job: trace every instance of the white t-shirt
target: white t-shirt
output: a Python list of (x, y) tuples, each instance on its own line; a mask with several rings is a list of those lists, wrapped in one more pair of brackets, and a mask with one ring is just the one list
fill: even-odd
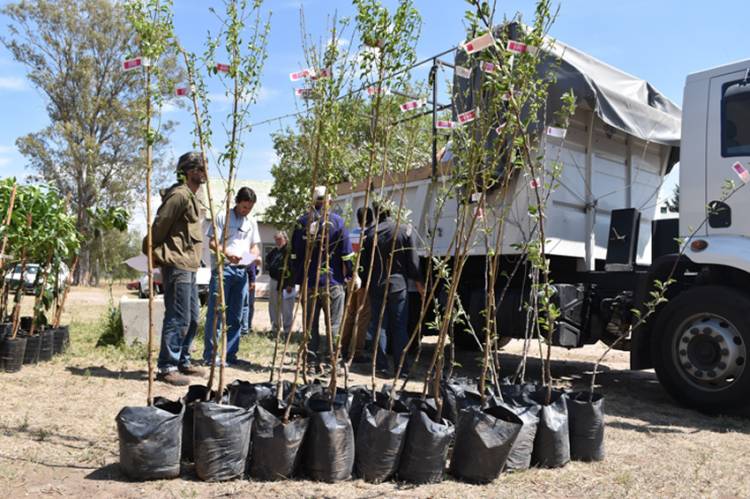
[[(260, 255), (250, 254), (250, 248), (254, 245), (260, 245), (261, 241), (257, 221), (249, 215), (244, 217), (237, 216), (235, 209), (231, 209), (226, 246), (226, 252), (232, 255), (241, 256), (242, 258), (238, 265), (248, 265)], [(223, 244), (225, 221), (225, 211), (217, 215), (216, 224), (219, 234), (219, 246)], [(212, 269), (217, 266), (215, 255), (212, 251)], [(213, 227), (209, 225), (208, 234), (208, 238), (213, 238)]]

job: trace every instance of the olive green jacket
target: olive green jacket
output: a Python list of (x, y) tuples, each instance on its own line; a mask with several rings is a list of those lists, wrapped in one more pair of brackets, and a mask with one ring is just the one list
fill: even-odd
[[(153, 257), (155, 266), (170, 266), (189, 271), (196, 271), (200, 266), (202, 251), (203, 232), (202, 225), (203, 217), (197, 198), (186, 184), (174, 184), (162, 195), (162, 203), (158, 210), (152, 226)], [(143, 241), (143, 253), (146, 254), (146, 237)]]

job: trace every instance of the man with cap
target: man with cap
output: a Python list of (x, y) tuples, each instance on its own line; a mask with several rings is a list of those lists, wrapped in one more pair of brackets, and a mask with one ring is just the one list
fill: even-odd
[[(344, 308), (344, 285), (352, 276), (352, 260), (354, 256), (347, 230), (342, 217), (330, 210), (324, 185), (314, 188), (314, 205), (306, 214), (299, 218), (292, 239), (295, 284), (307, 287), (307, 293), (303, 292), (303, 302), (306, 328), (310, 335), (308, 347), (308, 364), (318, 372), (322, 372), (321, 363), (328, 350), (328, 343), (333, 344), (333, 340), (338, 334)], [(320, 349), (319, 321), (321, 308), (326, 316), (330, 312), (330, 317), (326, 317), (328, 341)], [(308, 247), (310, 248), (309, 263), (306, 274), (305, 264)], [(293, 288), (288, 287), (286, 292), (291, 293)]]
[[(196, 194), (201, 185), (206, 182), (206, 167), (200, 152), (188, 152), (179, 158), (177, 168), (178, 181), (163, 193), (162, 201), (152, 225), (152, 254), (154, 265), (160, 267), (164, 291), (165, 312), (162, 329), (157, 379), (175, 385), (187, 385), (191, 382), (186, 375), (203, 375), (203, 370), (190, 364), (190, 348), (197, 329), (199, 310), (199, 301), (196, 280), (196, 273), (200, 265), (203, 239), (202, 221), (203, 217)], [(143, 253), (147, 254), (146, 239), (143, 240)]]

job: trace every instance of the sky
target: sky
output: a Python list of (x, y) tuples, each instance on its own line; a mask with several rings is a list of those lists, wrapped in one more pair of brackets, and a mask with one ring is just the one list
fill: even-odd
[[(552, 36), (622, 70), (647, 80), (677, 104), (681, 106), (683, 85), (687, 73), (750, 57), (744, 35), (750, 6), (747, 0), (723, 0), (711, 3), (693, 0), (561, 0), (559, 4), (559, 16), (549, 32)], [(253, 107), (250, 121), (255, 122), (297, 111), (293, 88), (301, 86), (290, 82), (289, 73), (303, 68), (299, 17), (301, 5), (304, 9), (307, 29), (317, 39), (326, 39), (327, 18), (335, 12), (340, 16), (353, 16), (354, 8), (349, 0), (265, 0), (264, 9), (272, 11), (269, 56), (262, 75), (262, 85), (257, 104)], [(16, 138), (41, 129), (49, 123), (43, 95), (26, 79), (24, 66), (14, 61), (5, 47), (0, 45), (0, 128), (0, 177), (12, 176), (24, 177), (30, 173), (15, 146)], [(418, 58), (426, 58), (464, 41), (463, 15), (467, 5), (464, 0), (414, 0), (423, 18), (422, 34), (417, 47)], [(187, 49), (202, 52), (208, 30), (216, 31), (218, 21), (207, 9), (212, 5), (221, 10), (220, 0), (174, 0), (175, 32)], [(287, 120), (256, 127), (245, 138), (246, 145), (238, 173), (239, 179), (272, 180), (270, 172), (275, 157), (270, 134), (293, 121)], [(191, 118), (187, 112), (174, 106), (164, 108), (164, 117), (180, 123), (170, 137), (171, 154), (175, 157), (193, 147)], [(212, 106), (216, 128), (214, 143), (220, 149), (225, 132), (217, 124), (229, 109), (222, 88), (214, 79), (209, 90), (217, 97)], [(519, 10), (528, 20), (535, 4), (532, 0), (498, 1), (498, 14), (511, 17)], [(0, 15), (0, 36), (9, 37), (7, 18)], [(383, 0), (384, 6), (395, 7), (397, 0)], [(347, 40), (356, 50), (357, 40)], [(9, 4), (9, 0), (0, 0), (0, 5)]]

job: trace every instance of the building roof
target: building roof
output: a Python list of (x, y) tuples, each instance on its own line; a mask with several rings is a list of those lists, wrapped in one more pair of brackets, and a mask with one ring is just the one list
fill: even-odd
[[(269, 195), (274, 181), (258, 180), (245, 180), (237, 179), (234, 183), (232, 197), (242, 187), (249, 187), (257, 194), (257, 201), (251, 213), (257, 221), (263, 221), (263, 217), (267, 209), (273, 204), (274, 199)], [(226, 182), (223, 178), (214, 177), (209, 179), (206, 185), (210, 187), (215, 211), (225, 208)], [(200, 196), (202, 200), (207, 200), (207, 196), (205, 191), (205, 187), (202, 187)], [(205, 217), (210, 220), (210, 210), (205, 209)]]

